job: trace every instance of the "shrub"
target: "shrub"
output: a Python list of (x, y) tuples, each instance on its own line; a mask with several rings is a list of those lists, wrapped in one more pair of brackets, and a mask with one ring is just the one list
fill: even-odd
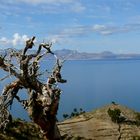
[(120, 123), (124, 121), (125, 119), (125, 118), (121, 116), (121, 112), (120, 109), (116, 109), (112, 110), (109, 108), (108, 110), (108, 114), (111, 118), (112, 121), (116, 123)]

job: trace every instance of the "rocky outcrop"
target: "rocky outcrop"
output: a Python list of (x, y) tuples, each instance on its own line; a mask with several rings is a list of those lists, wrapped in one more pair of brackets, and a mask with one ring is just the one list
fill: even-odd
[[(78, 139), (78, 138), (82, 140), (86, 139), (95, 140), (131, 140), (138, 139), (138, 138), (140, 135), (140, 126), (138, 120), (136, 120), (136, 112), (123, 106), (114, 104), (112, 104), (96, 110), (92, 112), (86, 113), (76, 117), (69, 119), (66, 120), (62, 122), (58, 123), (59, 128), (62, 136), (66, 138), (66, 139), (70, 138), (73, 139), (74, 137)], [(113, 122), (108, 114), (108, 110), (109, 108), (113, 110), (114, 109), (120, 109), (122, 115), (126, 118), (124, 122), (120, 123), (115, 123)]]

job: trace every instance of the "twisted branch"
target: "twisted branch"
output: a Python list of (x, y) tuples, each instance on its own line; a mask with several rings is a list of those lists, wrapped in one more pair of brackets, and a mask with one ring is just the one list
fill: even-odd
[[(51, 51), (52, 43), (42, 43), (40, 44), (36, 53), (31, 54), (27, 54), (28, 50), (33, 48), (34, 44), (35, 37), (32, 37), (32, 38), (26, 41), (26, 45), (22, 52), (20, 51), (13, 50), (11, 49), (9, 53), (4, 55), (5, 56), (0, 56), (0, 68), (12, 75), (17, 79), (4, 87), (2, 94), (0, 97), (0, 109), (1, 113), (0, 118), (1, 125), (0, 126), (1, 129), (6, 127), (7, 123), (9, 123), (10, 114), (8, 108), (8, 107), (12, 105), (13, 103), (14, 98), (16, 99), (22, 104), (29, 114), (30, 118), (41, 127), (42, 130), (47, 139), (50, 140), (60, 139), (60, 134), (58, 128), (57, 130), (56, 121), (56, 116), (59, 104), (59, 102), (61, 91), (58, 87), (57, 84), (58, 82), (62, 83), (66, 83), (66, 80), (63, 79), (61, 73), (62, 64), (55, 54)], [(39, 73), (40, 70), (39, 63), (41, 60), (41, 58), (48, 54), (49, 54), (53, 55), (56, 60), (55, 66), (52, 70), (51, 74), (48, 78), (46, 83), (41, 82), (39, 79), (40, 74)], [(19, 96), (18, 95), (19, 90), (21, 89), (23, 88), (27, 89), (29, 96), (29, 98), (25, 100), (21, 100)], [(12, 58), (16, 60), (19, 66), (15, 66), (14, 60), (12, 64)], [(43, 49), (44, 47), (45, 51), (45, 52), (41, 54), (42, 47)]]

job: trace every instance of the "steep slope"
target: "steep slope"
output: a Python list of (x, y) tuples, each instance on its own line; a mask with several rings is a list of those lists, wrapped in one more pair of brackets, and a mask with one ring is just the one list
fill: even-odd
[[(120, 105), (111, 104), (96, 110), (92, 112), (86, 113), (81, 115), (64, 121), (59, 123), (59, 128), (63, 137), (71, 138), (73, 137), (81, 139), (102, 140), (133, 140), (137, 139), (138, 140), (138, 138), (140, 135), (140, 126), (137, 120), (136, 119), (137, 113), (132, 110)], [(108, 114), (108, 110), (109, 108), (113, 110), (114, 109), (120, 109), (122, 115), (126, 118), (125, 122), (119, 123), (115, 123), (113, 122)]]

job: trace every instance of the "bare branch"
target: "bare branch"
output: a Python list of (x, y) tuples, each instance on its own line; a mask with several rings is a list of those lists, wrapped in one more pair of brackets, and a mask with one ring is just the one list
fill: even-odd
[(34, 46), (34, 42), (33, 41), (35, 40), (35, 36), (32, 37), (32, 38), (26, 41), (26, 46), (23, 51), (23, 57), (25, 55), (28, 49), (30, 49)]
[(15, 76), (16, 77), (20, 79), (20, 74), (18, 74), (13, 68), (12, 70), (12, 65), (8, 63), (5, 63), (5, 61), (1, 56), (0, 58), (0, 68), (7, 72), (11, 71), (10, 72), (10, 74)]
[[(24, 107), (27, 111), (32, 120), (40, 126), (48, 140), (52, 140), (56, 138), (60, 138), (59, 132), (55, 132), (59, 130), (54, 128), (56, 128), (56, 116), (59, 104), (59, 102), (61, 91), (58, 87), (58, 82), (62, 83), (66, 83), (67, 81), (62, 78), (61, 71), (63, 61), (60, 61), (57, 57), (52, 51), (51, 49), (52, 45), (52, 43), (43, 43), (39, 44), (38, 49), (35, 53), (27, 53), (28, 50), (33, 48), (34, 44), (35, 37), (32, 37), (32, 38), (26, 41), (26, 45), (22, 52), (20, 51), (14, 50), (12, 49), (7, 53), (3, 56), (0, 56), (0, 68), (9, 73), (10, 74), (1, 79), (0, 80), (3, 80), (11, 75), (12, 75), (17, 79), (11, 83), (4, 88), (1, 96), (0, 97), (0, 110), (4, 115), (0, 114), (0, 124), (3, 120), (4, 124), (0, 126), (1, 127), (6, 126), (6, 125), (9, 121), (8, 122), (9, 114), (8, 107), (12, 105), (13, 104), (13, 100), (14, 98), (18, 100)], [(43, 57), (44, 56), (48, 54), (52, 54), (56, 60), (55, 67), (53, 68), (51, 73), (47, 80), (47, 83), (42, 83), (44, 82), (39, 81), (40, 72), (40, 68), (39, 64)], [(21, 100), (19, 96), (18, 95), (19, 90), (23, 88), (27, 89), (29, 96), (30, 97), (26, 100)], [(15, 61), (13, 60), (17, 60), (18, 65), (16, 67), (15, 65)], [(42, 54), (42, 52), (43, 47), (45, 50)]]

